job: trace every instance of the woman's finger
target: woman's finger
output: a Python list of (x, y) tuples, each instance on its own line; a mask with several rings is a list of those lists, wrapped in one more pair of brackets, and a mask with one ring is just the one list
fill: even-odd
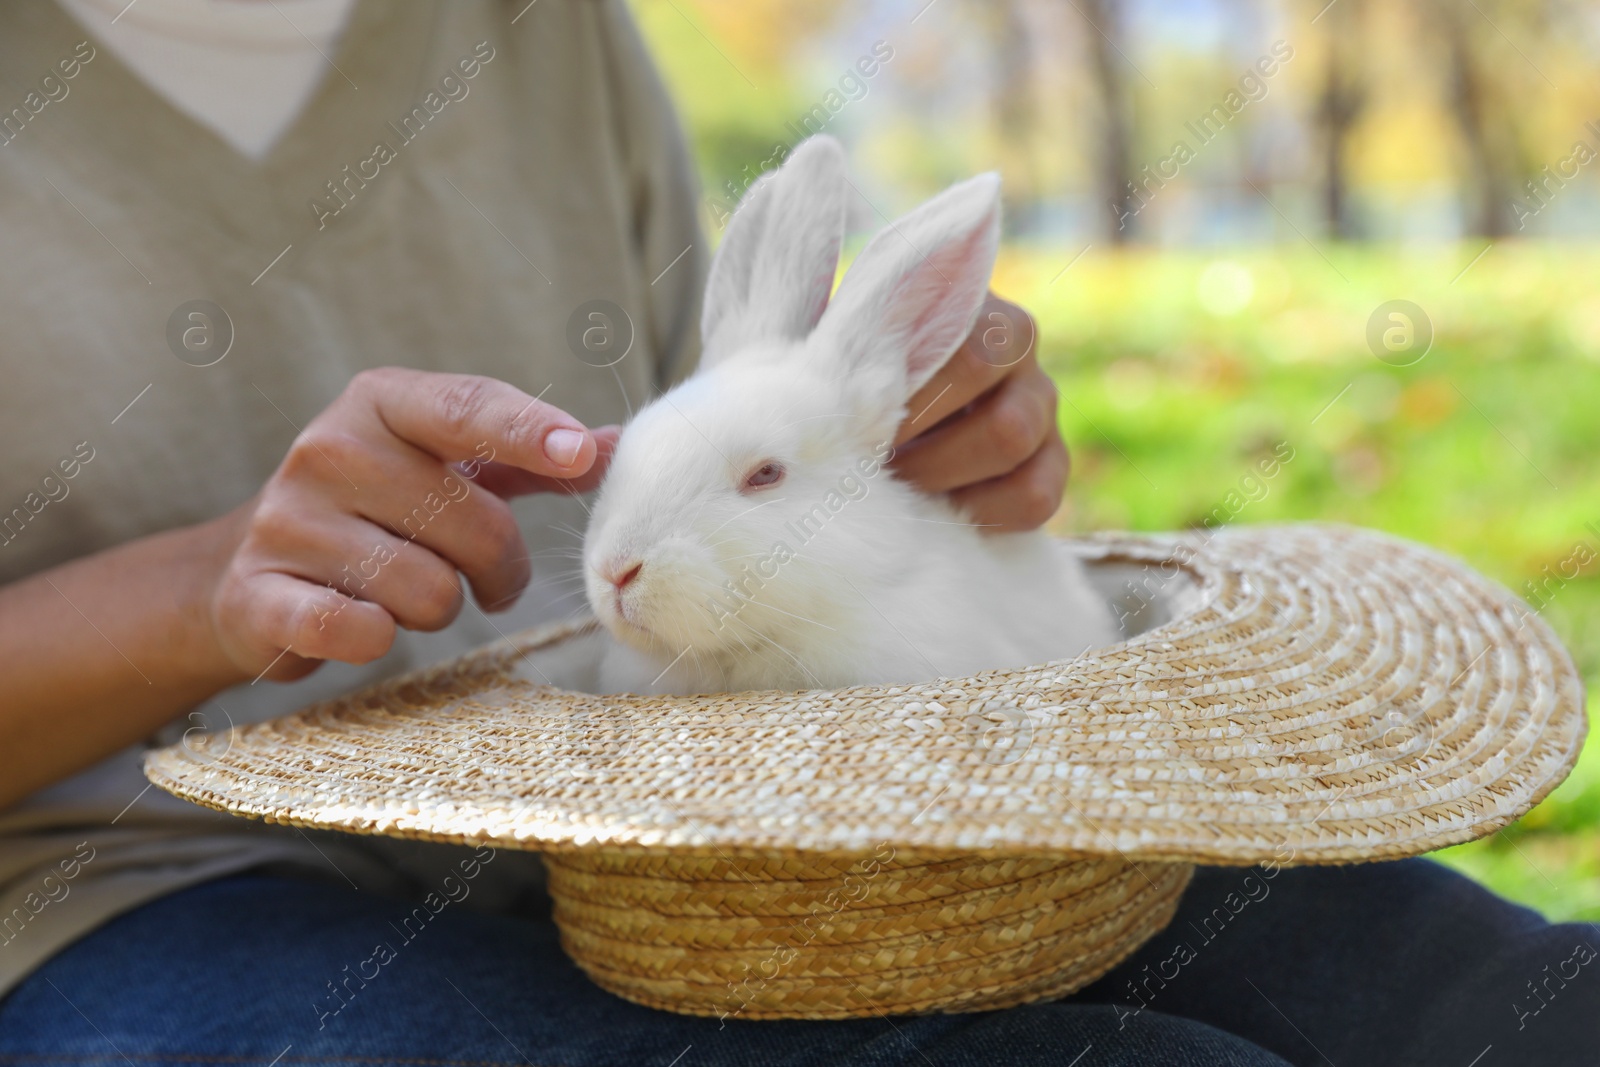
[(228, 656), (243, 668), (260, 670), (260, 676), (277, 680), (292, 680), (310, 672), (318, 661), (333, 660), (359, 664), (378, 659), (391, 648), (397, 630), (393, 617), (382, 606), (348, 597), (321, 584), (281, 571), (259, 570), (225, 584), (215, 608), (219, 632)]
[(1059, 509), (1070, 470), (1070, 454), (1059, 436), (1052, 435), (1033, 457), (1006, 475), (959, 489), (951, 494), (951, 499), (973, 522), (993, 531), (1023, 531), (1036, 529), (1044, 525)]
[(891, 466), (904, 478), (929, 493), (945, 492), (1010, 473), (1032, 457), (1048, 437), (1058, 434), (1055, 418), (1057, 396), (1053, 382), (1031, 361), (1024, 372), (1012, 375), (965, 411), (950, 418), (936, 428), (897, 450)]
[(942, 421), (993, 388), (997, 383), (1018, 372), (1025, 362), (1032, 360), (1036, 332), (1033, 320), (1023, 309), (990, 293), (967, 338), (933, 378), (908, 401), (906, 418), (898, 429), (895, 444), (900, 445), (932, 430)]
[[(338, 515), (282, 521), (274, 517), (278, 507), (267, 501), (258, 511), (257, 527), (251, 542), (243, 547), (247, 557), (263, 559), (266, 567), (318, 585), (323, 591), (381, 606), (402, 628), (432, 632), (448, 625), (459, 613), (463, 602), (462, 585), (456, 566), (426, 547), (400, 537), (378, 524), (361, 517)], [(330, 605), (321, 614), (343, 607), (338, 597), (322, 596)]]
[(504, 499), (539, 492), (554, 492), (575, 495), (596, 489), (603, 478), (621, 432), (621, 427), (611, 425), (597, 428), (591, 431), (596, 447), (595, 463), (582, 475), (568, 480), (533, 474), (520, 468), (496, 461), (485, 463), (470, 460), (453, 465), (476, 484)]
[(594, 438), (581, 422), (559, 409), (497, 379), (471, 375), (437, 373), (390, 367), (366, 371), (356, 376), (341, 399), (370, 405), (377, 419), (394, 435), (445, 462), (477, 461), (481, 463), (497, 461), (552, 478), (576, 478), (588, 471), (597, 453)]
[[(369, 457), (370, 479), (384, 487), (384, 493), (348, 493), (348, 506), (355, 514), (393, 535), (395, 542), (439, 563), (429, 571), (442, 570), (457, 590), (456, 570), (464, 574), (477, 602), (488, 611), (512, 605), (526, 586), (531, 574), (526, 543), (507, 501), (479, 486), (461, 470), (445, 465), (405, 442), (396, 442), (395, 448)], [(425, 604), (421, 617), (428, 623), (414, 626), (409, 617), (396, 616), (407, 629), (436, 629), (441, 624)], [(438, 587), (440, 575), (432, 574), (435, 596), (427, 599), (435, 608), (444, 603), (444, 590)]]

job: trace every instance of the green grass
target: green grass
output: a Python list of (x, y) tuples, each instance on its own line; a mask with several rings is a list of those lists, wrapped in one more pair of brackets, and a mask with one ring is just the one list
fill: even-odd
[[(1062, 273), (1078, 249), (1007, 249), (995, 288), (1032, 310), (1040, 322), (1040, 356), (1062, 389), (1061, 421), (1075, 452), (1073, 486), (1063, 529), (1174, 529), (1197, 524), (1221, 505), (1239, 523), (1327, 519), (1378, 528), (1446, 549), (1519, 592), (1572, 556), (1579, 543), (1600, 549), (1600, 251), (1560, 246), (1496, 245), (1474, 264), (1479, 249), (1322, 248), (1328, 259), (1304, 246), (1215, 254), (1184, 252), (1088, 253)], [(1600, 919), (1600, 744), (1592, 736), (1574, 775), (1533, 813), (1497, 836), (1439, 852), (1440, 860), (1553, 918)], [(1592, 693), (1600, 684), (1600, 561), (1590, 561), (1577, 579), (1545, 585), (1543, 615), (1570, 647)], [(1411, 367), (1388, 366), (1368, 350), (1367, 321), (1376, 307), (1399, 297), (1419, 304), (1433, 323), (1433, 347)], [(1295, 456), (1265, 483), (1248, 482), (1254, 463), (1283, 441)]]

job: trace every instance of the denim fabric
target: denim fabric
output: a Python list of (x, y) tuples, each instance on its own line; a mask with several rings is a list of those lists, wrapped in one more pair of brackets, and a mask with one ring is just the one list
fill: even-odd
[(1553, 924), (1429, 860), (1324, 868), (1198, 870), (1173, 923), (1111, 974), (1073, 998), (1076, 1003), (1123, 1004), (1122, 1011), (1157, 1010), (1205, 1022), (1248, 1039), (1295, 1064), (1348, 1067), (1394, 1064), (1409, 1067), (1559, 1067), (1600, 1064), (1600, 925), (1585, 923)]
[[(805, 1023), (694, 1019), (634, 1006), (594, 988), (561, 951), (547, 918), (486, 915), (447, 906), (424, 926), (406, 923), (414, 904), (327, 884), (251, 874), (203, 884), (131, 911), (63, 951), (0, 1003), (0, 1064), (230, 1064), (290, 1067), (327, 1063), (577, 1067), (646, 1064), (674, 1067), (795, 1064), (1104, 1067), (1110, 1065), (1448, 1064), (1465, 1067), (1490, 1044), (1476, 1065), (1592, 1063), (1600, 1024), (1600, 965), (1584, 965), (1560, 987), (1549, 981), (1578, 939), (1600, 943), (1593, 926), (1555, 927), (1426, 862), (1298, 871), (1201, 870), (1173, 926), (1112, 975), (1067, 1001), (983, 1014)], [(1552, 991), (1535, 1002), (1523, 979), (1546, 981)], [(1517, 1018), (1512, 1003), (1543, 1008)]]

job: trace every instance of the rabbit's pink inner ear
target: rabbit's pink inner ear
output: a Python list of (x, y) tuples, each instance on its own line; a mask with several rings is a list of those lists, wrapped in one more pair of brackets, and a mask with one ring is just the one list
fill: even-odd
[(891, 312), (905, 345), (906, 395), (911, 396), (938, 372), (968, 335), (983, 302), (993, 266), (995, 240), (992, 225), (985, 224), (948, 240), (918, 257), (894, 289), (891, 299)]
[(898, 419), (907, 400), (938, 371), (965, 337), (980, 310), (997, 252), (999, 229), (998, 177), (984, 174), (952, 187), (873, 237), (855, 260), (818, 326), (820, 356), (829, 361), (857, 408), (864, 410), (869, 419)]

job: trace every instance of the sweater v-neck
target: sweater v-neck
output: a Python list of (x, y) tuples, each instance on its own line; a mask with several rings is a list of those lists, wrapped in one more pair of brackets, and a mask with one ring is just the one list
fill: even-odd
[[(128, 203), (148, 202), (149, 190), (161, 190), (163, 203), (178, 214), (205, 213), (246, 241), (295, 239), (313, 219), (307, 205), (348, 160), (367, 154), (390, 120), (407, 112), (429, 77), (424, 67), (439, 15), (438, 0), (416, 0), (403, 4), (359, 0), (330, 61), (332, 69), (295, 120), (261, 161), (251, 161), (208, 128), (176, 108), (104, 48), (86, 64), (42, 132), (95, 142), (99, 160), (116, 160), (118, 184), (138, 185), (144, 195), (129, 195)], [(81, 26), (52, 0), (41, 3), (0, 4), (0, 37), (9, 38), (13, 49), (24, 48), (43, 75), (87, 36)]]

